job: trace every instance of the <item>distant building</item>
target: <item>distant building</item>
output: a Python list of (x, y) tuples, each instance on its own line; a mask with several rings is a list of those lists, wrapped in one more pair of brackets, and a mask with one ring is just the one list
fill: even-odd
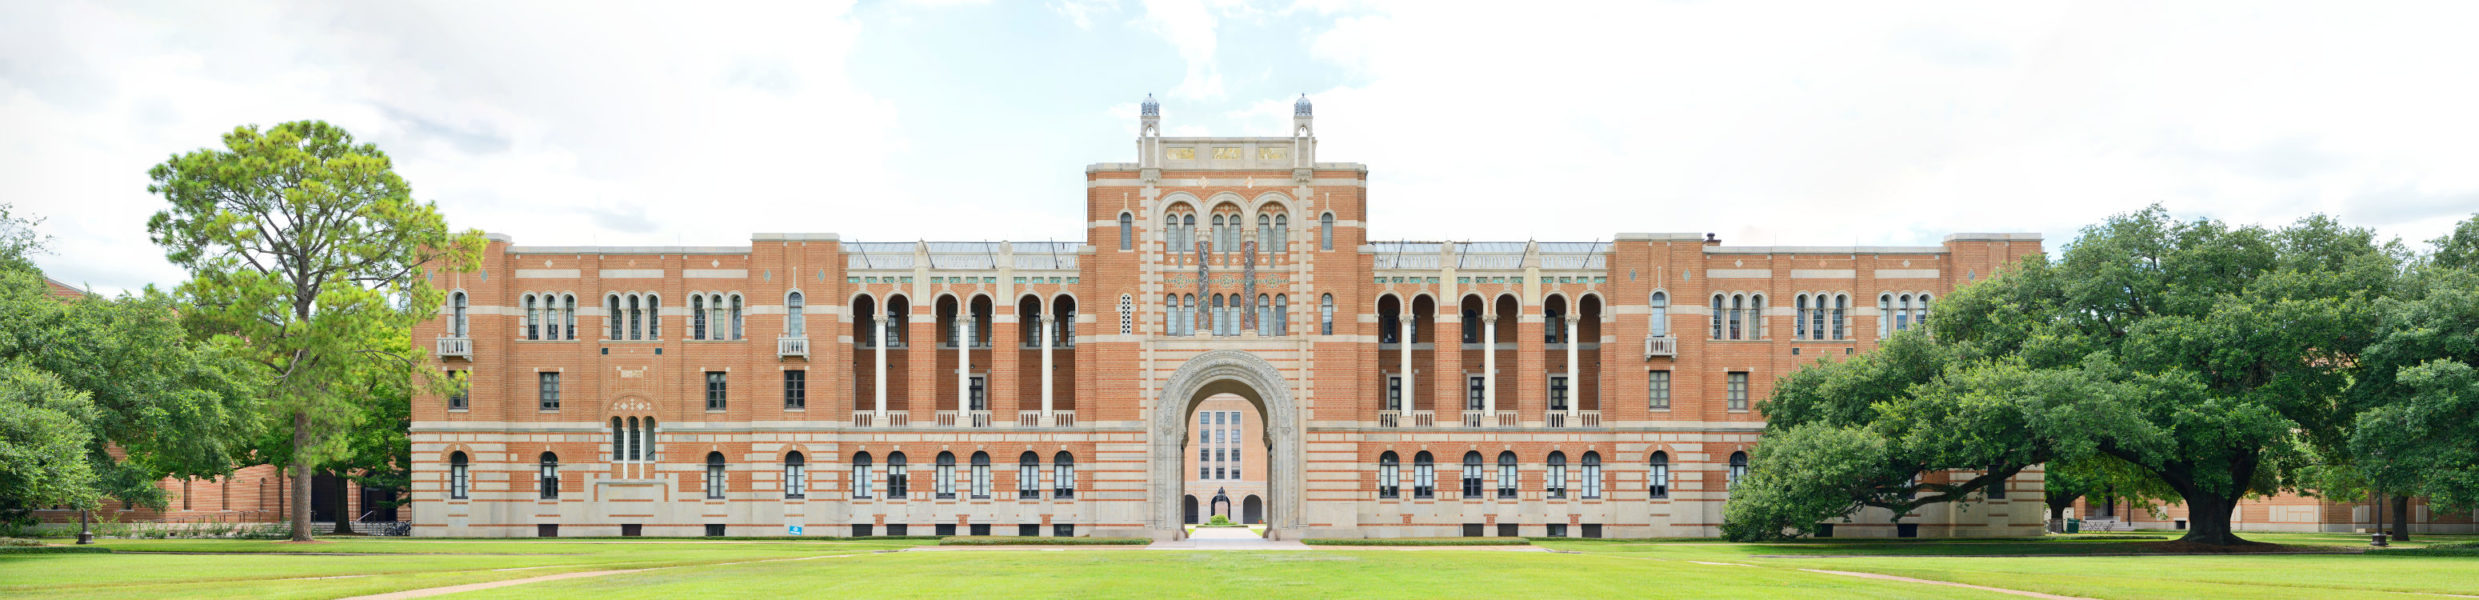
[[(520, 246), (495, 235), (477, 273), (434, 272), (430, 280), (449, 300), (415, 338), (438, 351), (434, 368), (472, 382), (466, 396), (417, 398), (413, 412), (417, 536), (636, 535), (1126, 535), (1175, 537), (1204, 484), (1231, 494), (1243, 519), (1254, 494), (1275, 538), (1489, 535), (1716, 536), (1729, 490), (1764, 424), (1754, 409), (1778, 377), (1819, 358), (1851, 356), (1920, 321), (1947, 291), (2043, 250), (2037, 234), (1954, 234), (1935, 246), (1730, 246), (1702, 233), (1620, 233), (1599, 241), (1384, 241), (1372, 232), (1369, 166), (1320, 160), (1309, 101), (1300, 98), (1287, 137), (1163, 137), (1157, 103), (1142, 104), (1134, 161), (1087, 166), (1082, 232), (1025, 232), (1023, 238), (1074, 242), (872, 242), (868, 223), (831, 224), (855, 235), (766, 233), (732, 246)], [(1838, 535), (2036, 535), (2045, 516), (2036, 468), (1980, 502), (1925, 508), (1896, 526), (1863, 514)], [(1560, 198), (1518, 198), (1504, 210), (1555, 210)], [(1228, 443), (1212, 415), (1237, 411), (1243, 424)], [(1228, 462), (1238, 483), (1194, 470)]]

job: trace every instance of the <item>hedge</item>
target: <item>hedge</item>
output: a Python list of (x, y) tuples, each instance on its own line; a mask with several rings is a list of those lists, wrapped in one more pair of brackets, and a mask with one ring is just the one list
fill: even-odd
[(1316, 538), (1305, 539), (1301, 542), (1308, 545), (1347, 546), (1509, 546), (1530, 545), (1530, 540), (1523, 538), (1472, 537), (1446, 537), (1444, 538)]
[(91, 546), (0, 546), (0, 555), (21, 554), (73, 554), (96, 553), (113, 553), (111, 547)]
[(1021, 536), (954, 536), (941, 539), (938, 545), (955, 546), (1002, 546), (1023, 545), (1042, 546), (1065, 545), (1146, 545), (1152, 543), (1152, 539), (1125, 537), (1043, 537)]

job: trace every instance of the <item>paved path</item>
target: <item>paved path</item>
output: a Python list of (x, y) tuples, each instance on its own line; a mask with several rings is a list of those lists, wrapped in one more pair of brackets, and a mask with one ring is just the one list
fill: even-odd
[(1235, 527), (1223, 528), (1199, 527), (1186, 540), (1174, 541), (1159, 541), (1146, 548), (1160, 550), (1309, 550), (1308, 546), (1295, 540), (1266, 540), (1248, 528)]

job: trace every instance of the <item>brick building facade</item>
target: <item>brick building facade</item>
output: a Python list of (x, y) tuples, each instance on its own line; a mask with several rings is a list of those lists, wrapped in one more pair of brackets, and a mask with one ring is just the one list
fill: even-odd
[[(417, 397), (414, 413), (416, 535), (887, 535), (895, 533), (1179, 536), (1201, 402), (1224, 396), (1257, 422), (1265, 518), (1274, 537), (1375, 537), (1498, 534), (1630, 537), (1716, 535), (1723, 502), (1763, 424), (1752, 405), (1798, 365), (1871, 350), (1886, 333), (1915, 323), (1947, 291), (2042, 249), (2037, 234), (1954, 234), (1935, 247), (1727, 246), (1705, 234), (1621, 233), (1604, 242), (1374, 242), (1367, 216), (1374, 198), (1365, 164), (1319, 161), (1310, 105), (1300, 100), (1290, 137), (1163, 138), (1155, 103), (1143, 104), (1135, 161), (1087, 167), (1084, 230), (1074, 243), (863, 243), (828, 234), (762, 234), (730, 247), (533, 247), (494, 236), (479, 272), (432, 274), (450, 302), (414, 336), (438, 349), (436, 367), (471, 381), (463, 398)], [(2039, 471), (2029, 470), (1991, 501), (1926, 509), (1903, 520), (1928, 536), (2037, 534), (2043, 517)], [(1879, 515), (1842, 527), (1842, 536), (1895, 535)]]

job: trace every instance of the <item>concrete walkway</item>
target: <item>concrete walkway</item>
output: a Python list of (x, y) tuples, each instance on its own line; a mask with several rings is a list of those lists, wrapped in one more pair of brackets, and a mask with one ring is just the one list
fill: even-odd
[(1308, 546), (1295, 540), (1267, 540), (1248, 528), (1236, 527), (1199, 527), (1187, 539), (1178, 541), (1159, 541), (1146, 547), (1150, 549), (1165, 550), (1309, 550)]

